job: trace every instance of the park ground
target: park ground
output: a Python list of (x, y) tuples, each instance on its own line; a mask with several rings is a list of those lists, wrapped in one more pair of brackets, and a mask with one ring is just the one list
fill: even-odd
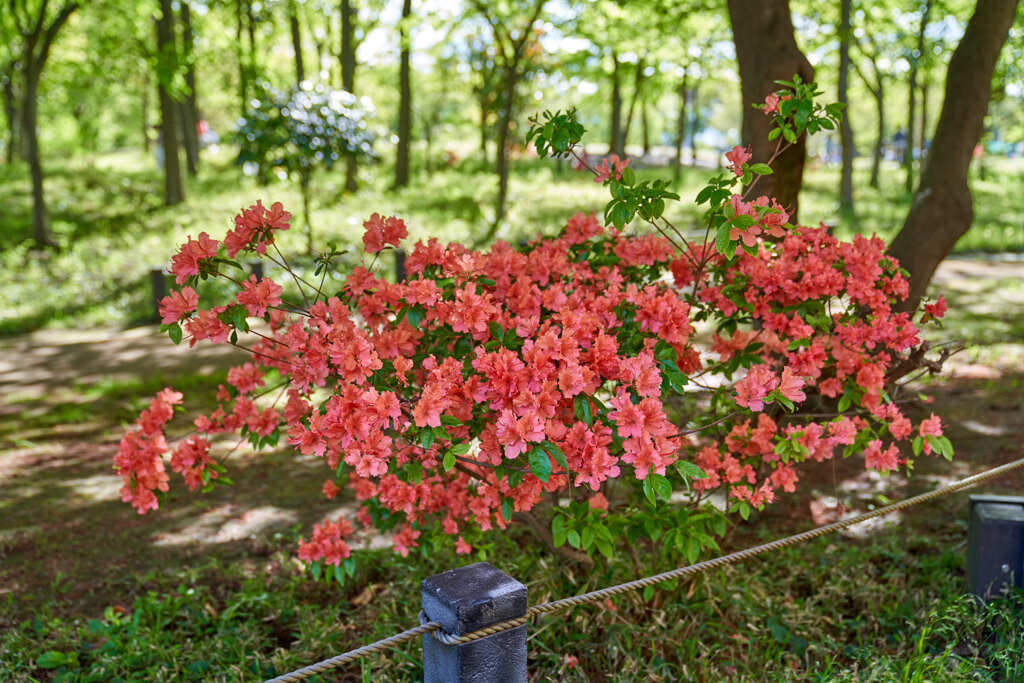
[[(236, 173), (209, 171), (194, 186), (196, 198), (185, 208), (163, 209), (152, 192), (155, 175), (137, 158), (98, 159), (91, 173), (55, 173), (54, 195), (80, 198), (54, 208), (55, 224), (67, 249), (38, 264), (23, 246), (4, 250), (0, 368), (0, 680), (257, 680), (308, 664), (415, 625), (420, 578), (467, 561), (462, 556), (399, 558), (379, 538), (363, 537), (356, 577), (343, 586), (313, 582), (294, 558), (296, 538), (325, 516), (352, 509), (351, 498), (323, 499), (323, 462), (282, 451), (254, 457), (239, 448), (230, 463), (235, 486), (199, 496), (178, 488), (159, 511), (142, 517), (120, 500), (111, 460), (122, 432), (155, 391), (169, 384), (184, 391), (192, 409), (200, 409), (237, 356), (215, 349), (187, 354), (141, 322), (150, 314), (146, 275), (187, 232), (223, 232), (232, 213), (257, 197), (294, 203), (294, 193), (283, 185), (261, 191)], [(968, 494), (960, 492), (883, 521), (692, 579), (535, 622), (530, 631), (530, 672), (538, 680), (1019, 680), (1024, 677), (1024, 640), (1019, 631), (1021, 600), (981, 608), (963, 596)], [(802, 530), (827, 519), (834, 498), (858, 512), (933, 488), (1024, 454), (1024, 263), (993, 253), (1024, 249), (1022, 197), (1004, 197), (1006, 184), (978, 178), (976, 182), (979, 222), (960, 255), (944, 263), (932, 286), (950, 299), (950, 314), (932, 341), (962, 339), (968, 348), (948, 361), (941, 375), (916, 382), (911, 391), (924, 395), (913, 411), (942, 414), (958, 453), (954, 461), (923, 457), (910, 476), (876, 477), (853, 459), (820, 464), (804, 487), (729, 532), (722, 546), (727, 551)], [(385, 193), (383, 180), (368, 174), (369, 191), (335, 202), (335, 177), (325, 179), (316, 228), (345, 244), (371, 211), (403, 211), (416, 236), (461, 239), (486, 218), (487, 176), (452, 168), (399, 194)], [(632, 564), (613, 561), (586, 575), (548, 555), (525, 532), (514, 531), (483, 550), (486, 558), (528, 585), (532, 604), (636, 578)], [(515, 179), (508, 239), (556, 228), (571, 211), (601, 206), (601, 188), (566, 172), (526, 161)], [(418, 642), (326, 675), (322, 680), (415, 680), (420, 675)], [(910, 198), (885, 191), (861, 202), (860, 230), (896, 225)], [(819, 168), (812, 173), (802, 215), (829, 220), (834, 172)], [(1024, 473), (985, 484), (984, 492), (1020, 494)], [(684, 169), (684, 198), (707, 170)], [(43, 273), (58, 274), (55, 285), (41, 288)], [(30, 263), (17, 279), (7, 266)]]

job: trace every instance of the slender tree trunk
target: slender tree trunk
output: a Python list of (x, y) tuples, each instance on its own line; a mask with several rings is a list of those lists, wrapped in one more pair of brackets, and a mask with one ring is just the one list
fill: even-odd
[(236, 23), (235, 48), (238, 65), (239, 77), (240, 115), (244, 118), (248, 112), (248, 98), (249, 75), (243, 44), (244, 18), (243, 0), (236, 0)]
[[(354, 24), (356, 13), (351, 0), (341, 0), (341, 67), (342, 89), (350, 93), (355, 94), (354, 80), (355, 74), (356, 60), (354, 38)], [(356, 192), (358, 188), (358, 171), (357, 162), (354, 156), (349, 156), (346, 160), (345, 189), (349, 192)]]
[(679, 182), (681, 175), (682, 157), (682, 150), (685, 137), (686, 125), (687, 73), (685, 69), (678, 88), (678, 97), (679, 103), (675, 143), (675, 154), (673, 162), (673, 175), (675, 182)]
[(488, 162), (488, 135), (487, 124), (489, 112), (487, 105), (486, 97), (482, 95), (479, 102), (480, 108), (480, 148), (482, 157), (483, 165), (486, 166)]
[(288, 7), (288, 16), (292, 46), (294, 54), (296, 77), (296, 83), (299, 84), (306, 80), (302, 49), (301, 29), (298, 14), (293, 0), (289, 0)]
[[(178, 132), (179, 128), (178, 120), (179, 106), (171, 97), (164, 82), (158, 79), (158, 84), (161, 115), (161, 127), (164, 155), (165, 204), (169, 206), (177, 204), (184, 200), (184, 189), (181, 176)], [(161, 17), (156, 21), (157, 41), (160, 59), (169, 61), (172, 65), (176, 59), (174, 45), (173, 16), (171, 0), (161, 0)]]
[(12, 74), (4, 76), (3, 85), (4, 109), (8, 127), (8, 137), (5, 162), (10, 165), (15, 159), (24, 155), (24, 145), (21, 133), (20, 116), (21, 118), (20, 107), (13, 83), (13, 65), (11, 66)]
[(622, 135), (622, 141), (623, 151), (628, 143), (636, 106), (641, 96), (643, 84), (644, 61), (641, 57), (638, 61), (635, 72), (634, 87)]
[(651, 145), (650, 138), (650, 126), (647, 103), (647, 98), (645, 94), (641, 101), (641, 122), (642, 142), (643, 156), (647, 156), (650, 152)]
[(848, 90), (850, 67), (851, 13), (851, 0), (841, 0), (840, 50), (840, 60), (838, 80), (838, 101), (846, 106), (840, 124), (840, 134), (842, 161), (840, 185), (840, 209), (845, 212), (853, 213), (853, 168), (854, 144), (852, 128), (849, 120), (850, 114), (848, 103)]
[(519, 75), (517, 71), (517, 64), (514, 63), (506, 67), (504, 96), (498, 124), (498, 135), (496, 155), (496, 170), (499, 181), (499, 185), (494, 222), (487, 238), (493, 237), (505, 216), (509, 179), (509, 168), (507, 147), (513, 113), (516, 87)]
[(696, 166), (698, 160), (697, 153), (697, 143), (696, 136), (699, 131), (701, 123), (699, 118), (700, 112), (698, 104), (699, 82), (690, 91), (690, 108), (693, 112), (690, 130), (691, 164)]
[(306, 225), (307, 253), (311, 255), (314, 253), (314, 243), (313, 228), (311, 220), (310, 200), (311, 196), (311, 178), (309, 170), (300, 172), (300, 188), (302, 199), (304, 221)]
[[(742, 126), (742, 141), (752, 146), (753, 162), (766, 162), (772, 156), (776, 143), (768, 140), (771, 119), (750, 105), (763, 102), (766, 96), (778, 89), (775, 80), (791, 80), (796, 73), (806, 82), (814, 81), (814, 70), (796, 44), (788, 0), (727, 0), (741, 80)], [(806, 155), (806, 140), (803, 135), (774, 161), (772, 175), (763, 176), (757, 191), (774, 197), (790, 212), (792, 221), (797, 220), (799, 194)]]
[(410, 40), (408, 22), (411, 15), (411, 0), (403, 0), (402, 15), (402, 20), (400, 32), (401, 50), (400, 57), (400, 96), (399, 119), (399, 137), (395, 170), (395, 181), (393, 185), (397, 188), (405, 187), (409, 184), (410, 168), (410, 154), (412, 111), (412, 102), (410, 64)]
[(910, 294), (902, 310), (914, 310), (925, 292), (937, 266), (950, 252), (958, 239), (969, 229), (973, 219), (973, 207), (967, 176), (974, 149), (980, 139), (991, 93), (994, 69), (1017, 10), (1018, 0), (978, 0), (974, 13), (949, 63), (943, 104), (919, 187), (904, 225), (888, 250), (910, 274)]
[(917, 84), (917, 74), (918, 66), (924, 50), (924, 36), (934, 0), (925, 0), (924, 8), (922, 14), (917, 39), (916, 54), (911, 57), (908, 88), (908, 127), (903, 158), (903, 163), (906, 173), (905, 188), (908, 193), (914, 191), (915, 175), (914, 171), (915, 127)]
[(43, 178), (38, 139), (38, 122), (37, 93), (39, 73), (30, 67), (24, 70), (24, 89), (21, 120), (27, 160), (29, 165), (32, 187), (33, 211), (33, 235), (38, 246), (57, 246), (52, 234), (44, 195)]
[(877, 74), (877, 87), (874, 93), (876, 104), (878, 134), (875, 145), (872, 163), (871, 175), (869, 184), (873, 188), (879, 188), (880, 163), (882, 159), (886, 134), (885, 125), (884, 98), (884, 84), (880, 74)]
[(181, 110), (182, 128), (183, 135), (182, 139), (185, 149), (188, 175), (193, 178), (197, 173), (199, 162), (199, 144), (197, 128), (198, 120), (198, 112), (196, 82), (196, 75), (194, 63), (194, 49), (195, 43), (189, 2), (181, 1), (181, 19), (183, 27), (184, 57), (186, 64), (186, 68), (184, 76), (188, 91), (182, 104)]
[(144, 153), (148, 155), (151, 150), (150, 125), (150, 83), (148, 71), (142, 73), (141, 106), (142, 140)]
[(622, 106), (620, 75), (620, 63), (617, 52), (612, 52), (613, 61), (612, 82), (611, 115), (610, 126), (609, 154), (614, 153), (623, 156), (624, 140), (623, 141), (621, 114)]
[(928, 91), (929, 89), (927, 80), (923, 80), (920, 88), (921, 102), (921, 113), (920, 132), (918, 144), (919, 156), (922, 166), (922, 171), (926, 160), (928, 144)]

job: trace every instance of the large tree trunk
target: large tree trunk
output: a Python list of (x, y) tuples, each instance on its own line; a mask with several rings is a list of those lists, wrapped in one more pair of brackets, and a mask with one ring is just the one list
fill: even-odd
[[(849, 120), (850, 116), (849, 106), (845, 106), (842, 119), (840, 123), (840, 135), (842, 159), (840, 185), (840, 210), (851, 213), (853, 209), (853, 168), (854, 144), (852, 128)], [(851, 15), (851, 0), (841, 0), (840, 48), (840, 60), (838, 80), (838, 101), (844, 105), (848, 105), (848, 91), (850, 67)]]
[[(161, 115), (161, 129), (164, 154), (164, 170), (165, 204), (169, 206), (177, 204), (184, 200), (184, 189), (181, 175), (178, 130), (178, 120), (179, 106), (171, 97), (163, 80), (158, 78), (158, 85)], [(176, 59), (174, 46), (173, 27), (173, 16), (171, 0), (160, 0), (161, 16), (156, 23), (157, 39), (159, 58), (173, 64)], [(166, 73), (167, 69), (160, 69)]]
[(903, 160), (905, 171), (905, 188), (908, 193), (914, 191), (914, 153), (916, 138), (915, 130), (916, 118), (917, 73), (918, 65), (924, 50), (924, 36), (934, 0), (925, 0), (917, 37), (916, 53), (910, 60), (910, 65), (908, 89), (908, 118), (906, 142), (904, 149)]
[[(742, 124), (742, 143), (751, 145), (754, 162), (765, 162), (772, 156), (776, 143), (767, 139), (771, 124), (770, 118), (750, 105), (763, 102), (766, 96), (779, 89), (774, 80), (791, 80), (796, 73), (806, 82), (813, 82), (814, 70), (796, 44), (788, 0), (727, 0), (741, 80)], [(797, 220), (798, 200), (806, 154), (806, 139), (802, 136), (775, 160), (772, 166), (774, 174), (762, 177), (757, 191), (776, 198), (790, 212), (792, 221)]]
[(197, 173), (199, 162), (199, 144), (197, 126), (199, 117), (198, 112), (194, 55), (195, 44), (189, 2), (181, 2), (181, 19), (183, 27), (184, 58), (186, 63), (185, 80), (188, 91), (182, 104), (181, 109), (182, 140), (184, 145), (188, 172), (189, 176), (194, 177)]
[(33, 236), (39, 246), (56, 246), (50, 227), (48, 214), (44, 195), (43, 180), (38, 137), (37, 91), (39, 75), (33, 68), (27, 68), (24, 73), (25, 80), (21, 119), (27, 160), (29, 165), (32, 187), (33, 211)]
[[(341, 0), (341, 53), (340, 57), (341, 67), (342, 89), (350, 93), (355, 94), (354, 82), (356, 62), (354, 35), (355, 10), (352, 4), (352, 0)], [(354, 156), (350, 156), (346, 159), (345, 188), (347, 192), (356, 192), (358, 188), (357, 169), (357, 162)]]
[(675, 155), (673, 161), (673, 176), (676, 183), (680, 180), (681, 174), (682, 159), (681, 158), (686, 129), (686, 109), (687, 87), (687, 72), (685, 69), (678, 88), (678, 97), (679, 103), (675, 143)]
[(623, 141), (621, 116), (622, 104), (620, 74), (620, 63), (617, 53), (613, 51), (612, 91), (609, 148), (609, 154), (613, 153), (623, 156), (624, 140)]
[(296, 83), (301, 84), (305, 79), (305, 70), (302, 51), (301, 29), (298, 14), (293, 0), (289, 0), (288, 7), (288, 18), (291, 38), (294, 56), (296, 75)]
[(401, 47), (400, 60), (400, 80), (399, 137), (395, 170), (395, 187), (400, 188), (408, 185), (410, 172), (410, 153), (412, 114), (412, 104), (410, 64), (410, 42), (408, 22), (411, 12), (411, 0), (403, 0), (402, 19), (400, 34)]
[(973, 206), (967, 176), (974, 148), (980, 139), (990, 96), (994, 68), (1016, 13), (1019, 0), (978, 0), (974, 13), (949, 63), (943, 105), (918, 190), (904, 225), (888, 250), (910, 274), (910, 295), (903, 305), (903, 310), (914, 310), (924, 294), (938, 264), (949, 254), (956, 242), (969, 228), (973, 219)]

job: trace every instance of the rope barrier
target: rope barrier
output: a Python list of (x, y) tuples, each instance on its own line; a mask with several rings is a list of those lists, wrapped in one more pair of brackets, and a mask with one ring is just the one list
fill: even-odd
[(805, 542), (893, 512), (899, 511), (930, 500), (965, 489), (1024, 466), (1024, 458), (1017, 460), (968, 477), (958, 482), (847, 519), (841, 520), (784, 538), (662, 573), (575, 596), (536, 605), (529, 608), (524, 616), (495, 624), (461, 636), (454, 636), (442, 632), (440, 623), (431, 622), (274, 679), (266, 683), (302, 680), (312, 675), (427, 633), (446, 645), (459, 645), (524, 625), (533, 616), (552, 613), (578, 605), (602, 601), (612, 596), (639, 589), (665, 581), (689, 576), (736, 563), (765, 553)]

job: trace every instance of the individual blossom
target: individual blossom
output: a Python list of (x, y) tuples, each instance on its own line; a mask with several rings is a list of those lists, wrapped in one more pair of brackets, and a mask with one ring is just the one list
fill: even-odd
[(726, 159), (730, 162), (731, 169), (737, 177), (743, 176), (743, 165), (753, 156), (749, 145), (745, 148), (738, 145), (733, 147), (730, 151), (725, 154)]
[(218, 248), (218, 241), (211, 239), (206, 232), (201, 232), (198, 239), (194, 240), (189, 236), (187, 241), (171, 259), (171, 269), (175, 276), (176, 283), (181, 285), (191, 276), (199, 274), (202, 263), (216, 256)]
[(934, 302), (928, 303), (924, 305), (924, 313), (921, 319), (922, 323), (927, 322), (932, 319), (941, 319), (945, 315), (947, 308), (947, 302), (945, 296), (941, 296)]
[(895, 444), (891, 444), (886, 450), (882, 451), (882, 444), (880, 440), (875, 439), (870, 441), (865, 452), (865, 466), (883, 473), (897, 469), (899, 465), (899, 451)]
[(237, 303), (245, 307), (249, 315), (262, 318), (266, 312), (268, 308), (279, 306), (282, 302), (282, 287), (278, 285), (272, 280), (265, 278), (257, 279), (256, 275), (250, 275), (249, 279), (242, 283), (242, 290), (236, 296)]
[(806, 400), (806, 395), (802, 388), (804, 385), (804, 379), (796, 375), (791, 368), (788, 366), (783, 369), (780, 382), (778, 388), (780, 394), (794, 403), (799, 403)]
[(765, 115), (775, 114), (779, 113), (779, 109), (780, 97), (775, 93), (771, 93), (765, 98), (763, 111)]
[(464, 540), (462, 536), (459, 536), (456, 542), (455, 546), (455, 550), (456, 554), (468, 554), (472, 552), (472, 546)]
[(930, 436), (943, 436), (943, 431), (941, 418), (932, 413), (929, 418), (922, 420), (919, 426), (919, 433), (923, 442), (922, 449), (925, 454), (930, 454), (932, 450), (931, 445), (927, 437)]
[(385, 242), (384, 234), (385, 220), (379, 213), (373, 213), (370, 218), (363, 223), (364, 231), (363, 239), (364, 249), (366, 253), (376, 253), (380, 251), (384, 248)]
[(745, 377), (736, 383), (735, 387), (737, 392), (736, 403), (756, 412), (764, 409), (764, 400), (777, 386), (778, 380), (768, 365), (760, 364), (750, 368)]
[(198, 302), (198, 295), (194, 289), (187, 286), (175, 291), (160, 301), (159, 311), (161, 316), (161, 323), (165, 325), (174, 324), (196, 309)]
[(616, 180), (621, 180), (622, 174), (630, 162), (629, 158), (621, 160), (616, 154), (612, 154), (602, 160), (601, 164), (596, 167), (597, 174), (593, 182), (601, 183), (606, 182), (613, 174)]
[(408, 523), (402, 527), (400, 531), (394, 535), (392, 540), (394, 549), (403, 557), (407, 557), (411, 548), (419, 546), (416, 540), (420, 535), (420, 531), (414, 530)]

